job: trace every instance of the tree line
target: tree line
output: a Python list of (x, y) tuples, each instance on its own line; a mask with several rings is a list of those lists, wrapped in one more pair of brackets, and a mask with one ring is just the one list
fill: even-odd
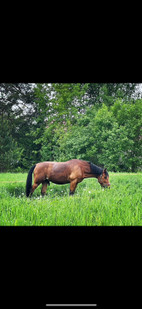
[(44, 83), (40, 84), (26, 83), (18, 83), (12, 84), (3, 82), (0, 86), (0, 172), (15, 171), (23, 171), (27, 170), (34, 164), (41, 161), (63, 161), (76, 158), (90, 161), (99, 166), (106, 166), (109, 171), (130, 171), (134, 172), (142, 170), (142, 100), (141, 96), (140, 85), (135, 83)]

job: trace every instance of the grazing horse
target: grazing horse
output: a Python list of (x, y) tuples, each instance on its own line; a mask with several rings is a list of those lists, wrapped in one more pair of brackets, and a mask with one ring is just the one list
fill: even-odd
[[(73, 195), (77, 186), (77, 184), (81, 182), (83, 179), (88, 178), (94, 177), (98, 179), (98, 181), (102, 187), (110, 187), (109, 178), (109, 176), (107, 170), (99, 167), (90, 162), (76, 159), (75, 159), (64, 162), (52, 162), (48, 161), (35, 164), (30, 170), (27, 177), (26, 188), (26, 196), (32, 195), (32, 194), (37, 187), (42, 183), (42, 187), (41, 191), (42, 197), (46, 193), (47, 185), (50, 185), (50, 181), (56, 184), (65, 184), (70, 183), (70, 195)], [(32, 187), (32, 174), (34, 170), (34, 183)]]

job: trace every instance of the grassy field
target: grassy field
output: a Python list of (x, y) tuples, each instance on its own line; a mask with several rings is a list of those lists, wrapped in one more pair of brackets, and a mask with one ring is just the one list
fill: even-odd
[(27, 174), (18, 173), (18, 174), (7, 173), (3, 174), (0, 174), (0, 225), (9, 226), (33, 226), (37, 225), (52, 226), (70, 226), (74, 225), (85, 226), (118, 226), (122, 225), (131, 226), (142, 225), (142, 173), (110, 173), (110, 177), (111, 189), (102, 189), (95, 178), (85, 180), (77, 186), (75, 196), (69, 196), (69, 185), (56, 185), (51, 183), (47, 190), (47, 194), (43, 199), (40, 194), (41, 186), (38, 187), (31, 198), (26, 198), (25, 193), (25, 186)]

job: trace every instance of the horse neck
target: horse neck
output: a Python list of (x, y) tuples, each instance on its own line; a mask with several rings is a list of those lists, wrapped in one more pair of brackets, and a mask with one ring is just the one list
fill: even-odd
[(93, 177), (97, 178), (102, 174), (103, 170), (103, 169), (90, 162), (88, 162), (89, 166), (88, 165), (89, 168), (87, 173), (86, 174), (86, 178)]

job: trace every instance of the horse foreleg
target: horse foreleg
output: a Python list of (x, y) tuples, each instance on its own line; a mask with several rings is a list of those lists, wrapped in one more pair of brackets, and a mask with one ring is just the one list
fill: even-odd
[(78, 182), (76, 178), (74, 181), (73, 179), (70, 183), (70, 191), (69, 195), (73, 195), (75, 193), (75, 189), (76, 189)]

